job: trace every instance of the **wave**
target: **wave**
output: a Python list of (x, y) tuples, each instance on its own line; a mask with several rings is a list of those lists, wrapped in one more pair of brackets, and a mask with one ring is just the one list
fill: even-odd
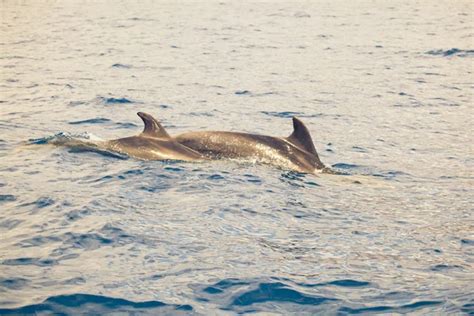
[(150, 301), (136, 302), (124, 299), (109, 297), (105, 296), (77, 293), (79, 294), (62, 295), (54, 296), (47, 298), (43, 303), (30, 305), (17, 308), (7, 309), (0, 309), (0, 315), (12, 315), (35, 314), (43, 313), (57, 315), (96, 315), (119, 314), (126, 314), (155, 315), (164, 313), (185, 314), (194, 310), (191, 305), (168, 304), (155, 300)]
[(426, 311), (435, 309), (444, 302), (436, 300), (413, 300), (407, 303), (398, 305), (396, 304), (390, 305), (378, 300), (369, 306), (356, 304), (340, 295), (333, 295), (335, 287), (343, 287), (355, 291), (361, 291), (365, 293), (372, 288), (377, 288), (377, 285), (369, 282), (349, 279), (334, 280), (320, 283), (300, 283), (287, 279), (274, 277), (269, 280), (223, 279), (214, 284), (198, 289), (198, 299), (204, 301), (220, 302), (221, 309), (238, 313), (274, 311), (276, 308), (289, 313), (336, 314), (362, 314), (382, 312), (404, 313), (422, 310)]

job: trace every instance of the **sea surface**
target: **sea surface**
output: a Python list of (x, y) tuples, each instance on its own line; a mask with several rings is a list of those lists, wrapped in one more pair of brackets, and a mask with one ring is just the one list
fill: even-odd
[[(237, 314), (294, 315), (403, 314), (474, 314), (474, 155), (473, 140), (474, 3), (470, 1), (317, 1), (233, 2), (123, 1), (0, 1), (0, 314), (161, 314), (232, 315)], [(222, 130), (250, 132), (285, 137), (292, 132), (291, 117), (297, 116), (307, 124), (323, 163), (346, 174), (301, 174), (266, 165), (228, 161), (197, 163), (149, 161), (52, 145), (60, 139), (111, 139), (138, 134), (143, 129), (138, 110), (157, 116), (171, 135), (194, 130)]]

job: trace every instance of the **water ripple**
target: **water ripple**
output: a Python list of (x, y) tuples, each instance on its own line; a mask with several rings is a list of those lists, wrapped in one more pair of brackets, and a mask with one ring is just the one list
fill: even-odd
[(44, 208), (50, 206), (54, 204), (55, 202), (52, 198), (48, 197), (42, 197), (33, 202), (27, 203), (21, 205), (19, 205), (24, 207), (27, 206), (33, 206), (38, 209)]
[(112, 97), (103, 97), (99, 96), (96, 100), (100, 103), (101, 103), (105, 105), (124, 104), (130, 104), (137, 103), (137, 102), (124, 97), (120, 98)]
[(3, 194), (1, 195), (0, 196), (0, 203), (5, 202), (11, 202), (16, 200), (16, 197), (14, 195), (10, 194)]
[(132, 67), (131, 65), (116, 63), (114, 64), (110, 67), (117, 68), (128, 69)]
[(301, 112), (283, 111), (284, 112), (268, 111), (263, 111), (259, 112), (262, 113), (266, 115), (271, 116), (282, 118), (286, 118), (299, 117), (311, 118), (318, 117), (322, 116), (324, 114), (309, 114)]
[(93, 118), (95, 119), (90, 119), (78, 121), (73, 121), (68, 123), (72, 125), (87, 124), (99, 124), (109, 122), (112, 120), (105, 118)]
[(444, 49), (432, 50), (431, 50), (425, 53), (427, 54), (437, 56), (449, 57), (450, 56), (456, 56), (463, 57), (474, 56), (474, 50), (464, 50), (456, 48), (450, 48), (452, 49), (442, 50)]
[(43, 259), (39, 258), (23, 257), (24, 258), (7, 259), (3, 260), (2, 263), (4, 265), (16, 266), (29, 265), (33, 265), (43, 267), (57, 265), (59, 261), (52, 259)]
[(22, 278), (4, 278), (0, 277), (0, 287), (2, 287), (14, 290), (18, 290), (24, 287), (30, 283), (30, 281), (26, 279)]
[(249, 95), (252, 93), (248, 90), (237, 90), (239, 91), (235, 91), (234, 94), (237, 95)]
[(360, 314), (375, 313), (373, 314), (380, 313), (403, 313), (419, 311), (421, 309), (432, 307), (443, 303), (440, 301), (418, 301), (413, 303), (400, 306), (385, 306), (385, 305), (369, 307), (357, 308), (343, 307), (339, 309), (339, 312), (343, 314)]

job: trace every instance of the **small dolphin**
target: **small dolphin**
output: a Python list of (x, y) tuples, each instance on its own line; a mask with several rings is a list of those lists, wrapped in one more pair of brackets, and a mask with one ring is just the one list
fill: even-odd
[(293, 132), (290, 136), (285, 138), (245, 133), (218, 131), (204, 131), (183, 133), (173, 138), (179, 143), (200, 153), (210, 159), (221, 159), (225, 158), (259, 162), (278, 166), (282, 168), (307, 173), (314, 173), (318, 170), (325, 171), (331, 173), (330, 169), (325, 167), (320, 160), (307, 127), (297, 118), (293, 116)]
[(208, 160), (202, 154), (179, 143), (169, 136), (169, 135), (160, 123), (150, 115), (139, 111), (137, 114), (143, 121), (145, 126), (143, 131), (140, 135), (106, 141), (98, 146), (118, 153), (125, 154), (135, 158), (149, 160), (176, 160), (187, 161)]

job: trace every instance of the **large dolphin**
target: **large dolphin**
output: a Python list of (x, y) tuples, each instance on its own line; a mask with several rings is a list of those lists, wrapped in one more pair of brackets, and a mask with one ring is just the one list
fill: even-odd
[(293, 116), (293, 131), (291, 135), (287, 137), (277, 137), (245, 133), (218, 131), (203, 131), (183, 133), (175, 137), (175, 140), (181, 144), (198, 152), (210, 159), (220, 159), (227, 158), (264, 163), (278, 166), (282, 168), (307, 173), (314, 173), (318, 170), (322, 170), (327, 172), (331, 172), (320, 160), (307, 127), (297, 118)]
[(198, 152), (183, 145), (177, 142), (170, 136), (159, 122), (150, 115), (139, 111), (137, 114), (144, 122), (144, 129), (142, 133), (138, 135), (129, 137), (106, 141), (102, 144), (98, 144), (98, 147), (127, 155), (136, 158), (148, 160), (174, 160), (191, 161), (204, 160), (208, 159)]

